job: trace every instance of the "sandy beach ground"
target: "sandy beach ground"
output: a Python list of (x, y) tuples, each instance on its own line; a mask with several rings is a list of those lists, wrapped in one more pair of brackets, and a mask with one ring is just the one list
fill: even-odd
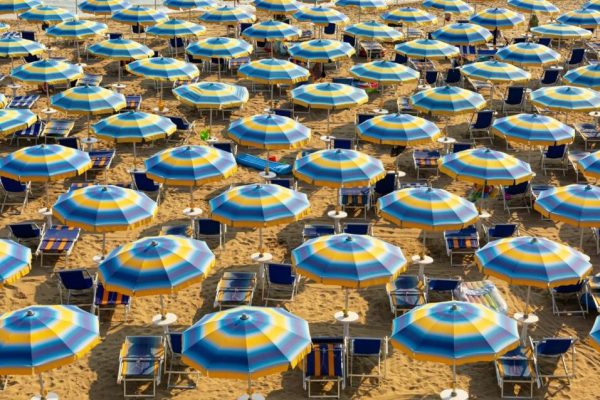
[[(122, 387), (116, 384), (119, 349), (126, 335), (159, 334), (160, 330), (149, 325), (150, 318), (159, 310), (158, 297), (135, 298), (128, 322), (124, 325), (122, 313), (108, 314), (101, 321), (103, 340), (89, 355), (74, 363), (45, 374), (48, 389), (60, 394), (62, 399), (117, 399), (122, 397)], [(596, 315), (556, 317), (552, 314), (550, 296), (546, 291), (533, 290), (531, 304), (541, 320), (530, 333), (536, 338), (548, 336), (572, 336), (581, 339), (577, 345), (577, 376), (569, 386), (558, 380), (536, 391), (536, 397), (558, 399), (599, 399), (600, 355), (585, 342)], [(217, 257), (217, 264), (206, 281), (167, 299), (168, 308), (180, 317), (175, 330), (182, 330), (212, 310), (216, 285), (224, 270), (258, 270), (249, 261), (259, 242), (256, 230), (229, 228), (225, 249), (217, 249), (214, 242), (209, 242)], [(392, 350), (387, 362), (387, 377), (379, 387), (366, 383), (343, 391), (342, 399), (435, 399), (440, 391), (450, 385), (451, 368), (442, 364), (414, 361), (400, 352)], [(35, 304), (55, 304), (60, 302), (55, 271), (67, 268), (93, 268), (92, 257), (100, 252), (101, 236), (84, 232), (66, 267), (64, 260), (52, 260), (55, 269), (40, 268), (39, 258), (34, 260), (34, 268), (29, 275), (0, 291), (0, 310), (4, 312)], [(312, 335), (341, 334), (341, 327), (334, 322), (333, 314), (343, 306), (343, 293), (340, 289), (303, 281), (295, 301), (284, 305), (289, 311), (309, 321)], [(300, 183), (300, 189), (309, 195), (312, 211), (307, 218), (296, 223), (265, 229), (266, 245), (276, 261), (289, 262), (291, 250), (300, 244), (303, 224), (311, 222), (329, 222), (325, 213), (333, 207), (334, 191)], [(385, 336), (391, 333), (392, 316), (383, 286), (350, 292), (351, 309), (359, 313), (360, 319), (351, 329), (351, 334), (358, 336)], [(579, 230), (569, 226), (541, 220), (539, 213), (522, 211), (508, 215), (498, 200), (489, 204), (492, 215), (489, 223), (518, 222), (521, 233), (541, 236), (574, 246), (579, 244)], [(188, 192), (183, 189), (169, 186), (156, 219), (151, 225), (141, 229), (107, 235), (110, 249), (141, 237), (158, 234), (162, 225), (186, 222), (181, 211), (188, 201)], [(233, 399), (244, 392), (247, 382), (201, 377), (197, 389), (187, 390), (159, 388), (157, 399)], [(477, 399), (500, 398), (493, 363), (478, 363), (458, 367), (458, 385)], [(260, 379), (255, 382), (256, 390), (272, 399), (300, 399), (305, 397), (300, 369)], [(436, 262), (427, 268), (427, 274), (440, 277), (462, 276), (466, 281), (483, 279), (468, 256), (462, 267), (450, 267), (440, 234), (429, 241), (426, 251)], [(367, 217), (374, 225), (375, 236), (400, 246), (407, 257), (423, 252), (419, 230), (398, 228), (380, 219), (371, 211)], [(194, 192), (200, 207), (207, 211), (207, 201), (231, 185), (258, 182), (258, 172), (241, 167), (236, 175), (222, 182), (202, 186)], [(332, 117), (334, 136), (353, 137), (355, 112), (370, 110), (380, 105), (382, 100), (377, 94), (371, 94), (370, 102), (358, 109), (335, 112)], [(6, 390), (0, 392), (0, 399), (25, 399), (38, 392), (37, 378), (32, 376), (11, 376)], [(1, 215), (1, 226), (18, 221), (43, 222), (37, 211), (43, 204), (43, 187), (34, 184), (32, 200), (22, 215), (13, 215), (10, 208)], [(120, 145), (108, 178), (109, 183), (128, 182), (133, 159), (131, 145)], [(142, 110), (150, 112), (156, 105), (156, 93), (151, 81), (125, 75), (126, 94), (143, 94)], [(307, 148), (324, 148), (319, 136), (325, 132), (325, 111), (313, 111), (310, 115), (301, 117), (300, 121), (313, 129), (313, 138)], [(508, 303), (510, 313), (522, 310), (527, 288), (510, 286), (501, 281), (494, 280)], [(116, 82), (117, 62), (89, 58), (86, 72), (104, 74), (103, 87)], [(176, 115), (185, 115), (189, 121), (200, 119), (195, 129), (204, 129), (206, 115), (182, 105), (166, 89), (165, 104)], [(531, 159), (537, 174), (535, 183), (567, 184), (576, 181), (573, 173), (545, 176), (539, 167), (537, 151)], [(250, 102), (232, 118), (260, 114), (269, 103), (265, 93), (252, 93)], [(469, 186), (442, 175), (429, 177), (433, 185), (463, 195)], [(389, 170), (393, 168), (393, 160), (389, 155), (389, 147), (360, 143), (360, 150), (381, 159)], [(451, 120), (450, 135), (460, 138), (467, 134), (467, 116)], [(409, 150), (400, 157), (400, 168), (408, 173), (405, 181), (414, 181), (416, 177)], [(69, 59), (75, 58), (73, 45), (53, 40), (54, 56), (61, 54)], [(34, 29), (44, 43), (50, 42), (39, 30), (39, 26), (9, 18), (8, 22), (15, 30)], [(163, 141), (138, 147), (139, 158), (145, 158), (164, 148)], [(51, 195), (54, 200), (69, 184), (84, 179), (80, 177), (51, 184)], [(588, 230), (583, 250), (591, 256), (595, 265), (599, 261)], [(366, 61), (356, 57), (326, 77), (345, 76), (352, 63)], [(275, 151), (276, 157), (290, 164), (296, 155), (294, 151)], [(216, 136), (222, 137), (228, 123), (218, 118), (212, 130)], [(164, 41), (148, 38), (145, 43), (167, 55)], [(384, 102), (386, 109), (395, 110), (396, 100), (392, 90), (388, 90)], [(580, 7), (582, 2), (558, 2), (557, 6), (564, 12)], [(208, 26), (207, 37), (225, 34), (221, 26)], [(517, 146), (507, 151), (527, 161), (526, 150)], [(226, 74), (222, 81), (235, 82), (250, 87), (250, 82)], [(128, 32), (128, 26), (110, 22), (110, 32)], [(0, 148), (0, 154), (4, 155), (17, 149), (4, 140)], [(74, 133), (84, 136), (85, 118), (79, 118)], [(0, 60), (0, 73), (9, 74), (9, 60)], [(37, 87), (25, 85), (18, 94), (37, 93)], [(363, 12), (362, 20), (375, 19), (381, 12)], [(415, 89), (413, 85), (399, 88), (396, 94), (408, 94)], [(504, 141), (497, 139), (492, 147), (505, 152)], [(216, 73), (202, 73), (201, 80), (216, 80)], [(38, 112), (47, 105), (43, 96), (33, 110)], [(357, 17), (356, 10), (345, 10), (355, 23)], [(284, 97), (276, 99), (284, 108), (290, 103)], [(501, 2), (480, 4), (478, 8), (505, 4)], [(255, 149), (239, 148), (244, 152), (263, 154)], [(202, 143), (196, 133), (190, 142), (196, 144)], [(570, 122), (590, 117), (584, 115), (570, 118)], [(393, 57), (392, 47), (387, 45), (388, 57)], [(261, 304), (260, 296), (255, 296), (255, 305)], [(579, 141), (573, 147), (580, 150), (583, 144)], [(268, 15), (258, 12), (261, 21)], [(416, 273), (415, 267), (410, 267), (408, 273)], [(5, 236), (9, 233), (4, 228), (0, 233)]]

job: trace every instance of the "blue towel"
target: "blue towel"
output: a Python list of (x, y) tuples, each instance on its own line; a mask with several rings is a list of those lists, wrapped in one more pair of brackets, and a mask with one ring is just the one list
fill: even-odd
[[(266, 165), (266, 160), (250, 154), (244, 153), (238, 153), (236, 157), (236, 161), (241, 165), (251, 168), (259, 170), (264, 170)], [(275, 173), (279, 175), (286, 175), (292, 173), (292, 166), (288, 164), (269, 161), (269, 169)]]

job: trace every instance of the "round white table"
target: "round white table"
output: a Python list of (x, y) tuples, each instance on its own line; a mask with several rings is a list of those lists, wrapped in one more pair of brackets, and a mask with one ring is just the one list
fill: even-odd
[(99, 265), (105, 258), (104, 256), (100, 255), (97, 255), (93, 256), (92, 260), (94, 264)]
[(412, 264), (419, 265), (419, 278), (422, 280), (424, 276), (424, 269), (426, 265), (431, 265), (434, 261), (432, 257), (425, 255), (422, 259), (420, 255), (415, 255), (411, 257)]
[(277, 174), (271, 171), (268, 172), (268, 173), (265, 171), (261, 171), (259, 174), (260, 177), (264, 180), (268, 182), (269, 181), (272, 179), (276, 178)]
[(265, 397), (262, 395), (257, 393), (253, 393), (252, 395), (245, 394), (239, 397), (238, 396), (238, 400), (265, 400)]
[(596, 124), (599, 124), (600, 122), (600, 111), (592, 111), (588, 113), (588, 115), (596, 119)]
[(45, 116), (46, 114), (46, 120), (49, 121), (52, 115), (58, 112), (56, 109), (50, 108), (45, 108), (41, 111)]
[(36, 395), (32, 397), (31, 396), (31, 400), (58, 400), (59, 398), (58, 394), (53, 392), (48, 392), (45, 397), (43, 397), (40, 395)]
[(265, 264), (270, 262), (273, 258), (272, 254), (267, 252), (259, 253), (258, 252), (251, 255), (251, 259), (253, 263), (259, 264), (259, 279), (261, 283), (261, 295), (264, 299), (265, 283)]
[(335, 136), (327, 135), (322, 135), (318, 138), (326, 144), (326, 147), (329, 147), (335, 138)]
[(8, 85), (7, 84), (7, 88), (11, 89), (12, 93), (12, 97), (16, 97), (16, 91), (22, 87), (22, 85), (16, 83), (12, 83)]
[(417, 92), (420, 92), (426, 90), (431, 89), (431, 86), (426, 84), (421, 84), (423, 85), (418, 85), (417, 88)]
[(192, 208), (188, 207), (183, 210), (183, 214), (188, 217), (190, 218), (194, 218), (199, 216), (203, 214), (203, 210), (199, 208)]
[(219, 139), (215, 137), (212, 136), (205, 140), (211, 146), (212, 146), (216, 143), (219, 142)]
[(98, 142), (98, 139), (94, 137), (85, 137), (80, 140), (81, 144), (86, 146), (89, 148), (86, 150), (90, 151), (92, 150), (94, 145)]
[(125, 89), (128, 86), (122, 83), (116, 83), (112, 85), (112, 87), (117, 93), (121, 93), (121, 90)]
[(52, 226), (52, 209), (50, 208), (45, 207), (38, 209), (38, 213), (42, 215), (42, 216), (46, 218), (46, 222), (47, 226), (48, 227)]
[(446, 136), (437, 139), (437, 142), (444, 145), (444, 152), (447, 154), (449, 151), (449, 146), (452, 144), (454, 144), (458, 141), (454, 138)]
[(376, 114), (381, 115), (385, 115), (389, 113), (389, 110), (382, 108), (376, 108), (372, 111)]
[(343, 325), (343, 335), (345, 338), (350, 336), (349, 333), (350, 328), (350, 324), (358, 321), (358, 314), (349, 310), (346, 316), (343, 311), (339, 311), (334, 314), (335, 320)]
[(162, 111), (159, 107), (155, 107), (154, 109), (153, 107), (153, 112), (159, 114), (169, 113), (169, 109), (165, 107), (162, 108)]
[(539, 317), (532, 313), (525, 315), (520, 312), (514, 314), (513, 317), (518, 323), (522, 324), (521, 337), (522, 342), (526, 341), (529, 325), (535, 324), (539, 321)]
[(328, 217), (332, 218), (334, 220), (335, 230), (336, 233), (340, 233), (341, 229), (340, 222), (341, 224), (341, 219), (343, 219), (347, 217), (348, 216), (347, 212), (343, 211), (339, 211), (333, 210), (327, 213)]
[(467, 392), (461, 389), (446, 389), (440, 393), (440, 399), (445, 400), (466, 400), (470, 397), (469, 396)]
[(168, 333), (169, 329), (169, 326), (173, 324), (177, 321), (177, 316), (173, 313), (167, 313), (164, 317), (160, 314), (157, 314), (152, 317), (152, 325), (155, 326), (163, 327), (165, 333)]
[(77, 63), (74, 65), (80, 66), (82, 68), (86, 68), (87, 66), (87, 64), (85, 63), (83, 63), (79, 62), (81, 63)]

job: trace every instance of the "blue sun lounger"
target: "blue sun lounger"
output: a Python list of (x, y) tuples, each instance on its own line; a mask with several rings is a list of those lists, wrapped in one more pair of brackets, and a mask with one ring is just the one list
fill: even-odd
[[(254, 169), (262, 171), (265, 170), (266, 164), (266, 160), (262, 158), (246, 153), (240, 153), (236, 155), (236, 161), (241, 165)], [(275, 173), (279, 175), (289, 175), (292, 171), (292, 166), (288, 164), (270, 161), (269, 162), (269, 169)]]

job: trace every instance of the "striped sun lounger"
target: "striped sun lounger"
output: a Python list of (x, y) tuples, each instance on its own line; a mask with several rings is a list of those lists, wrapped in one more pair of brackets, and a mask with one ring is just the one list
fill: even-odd
[(39, 100), (40, 96), (36, 94), (34, 95), (16, 96), (12, 98), (7, 108), (25, 108), (29, 109)]
[(414, 166), (417, 173), (417, 179), (420, 179), (420, 170), (435, 170), (437, 176), (438, 170), (438, 161), (440, 157), (439, 151), (433, 150), (434, 151), (426, 150), (415, 150), (413, 153)]
[(356, 188), (341, 188), (341, 202), (344, 209), (349, 208), (360, 208), (364, 209), (364, 218), (367, 218), (367, 213), (371, 205), (371, 194), (372, 192), (370, 187), (360, 187)]
[[(119, 355), (119, 367), (117, 383), (123, 383), (123, 392), (125, 398), (132, 397), (155, 397), (156, 393), (156, 387), (160, 384), (165, 356), (165, 346), (163, 336), (128, 336), (122, 346)], [(148, 395), (127, 391), (127, 382), (146, 383), (150, 382), (152, 385), (152, 392)]]
[(477, 230), (474, 226), (471, 226), (460, 230), (450, 231), (444, 231), (444, 237), (447, 253), (450, 258), (450, 262), (451, 266), (458, 265), (453, 263), (453, 254), (473, 254), (479, 247), (479, 236)]
[(103, 171), (105, 180), (106, 180), (107, 176), (107, 172), (110, 167), (116, 153), (114, 150), (99, 150), (97, 151), (91, 151), (88, 153), (92, 162), (92, 166), (89, 170), (85, 172), (85, 180), (88, 180), (87, 175), (88, 171)]
[(509, 307), (494, 283), (488, 280), (479, 281), (463, 282), (456, 291), (455, 296), (456, 299), (472, 303), (481, 304), (501, 313), (507, 313)]
[(252, 272), (225, 272), (218, 284), (214, 303), (214, 307), (221, 309), (224, 307), (235, 307), (241, 305), (251, 305), (257, 281), (256, 273)]
[(141, 104), (142, 100), (142, 96), (140, 95), (127, 95), (126, 97), (125, 95), (126, 105), (124, 109), (126, 111), (139, 111)]
[(44, 131), (44, 124), (41, 120), (32, 125), (20, 131), (15, 132), (11, 139), (11, 144), (16, 138), (17, 146), (20, 146), (20, 140), (34, 141), (36, 144), (43, 135)]
[(43, 132), (43, 136), (51, 138), (62, 138), (66, 137), (70, 134), (74, 127), (75, 123), (73, 120), (61, 119), (51, 120), (46, 123)]
[(55, 225), (45, 230), (36, 251), (36, 255), (40, 256), (40, 265), (43, 266), (43, 257), (48, 255), (65, 256), (65, 264), (68, 264), (68, 257), (71, 253), (73, 248), (79, 237), (81, 230), (82, 229), (70, 227), (63, 225)]
[(123, 306), (124, 310), (124, 320), (127, 321), (127, 317), (131, 304), (131, 297), (114, 291), (107, 291), (99, 281), (98, 283), (97, 278), (95, 279), (93, 299), (94, 298), (91, 312), (99, 317), (100, 317), (100, 310), (115, 310), (118, 306)]

